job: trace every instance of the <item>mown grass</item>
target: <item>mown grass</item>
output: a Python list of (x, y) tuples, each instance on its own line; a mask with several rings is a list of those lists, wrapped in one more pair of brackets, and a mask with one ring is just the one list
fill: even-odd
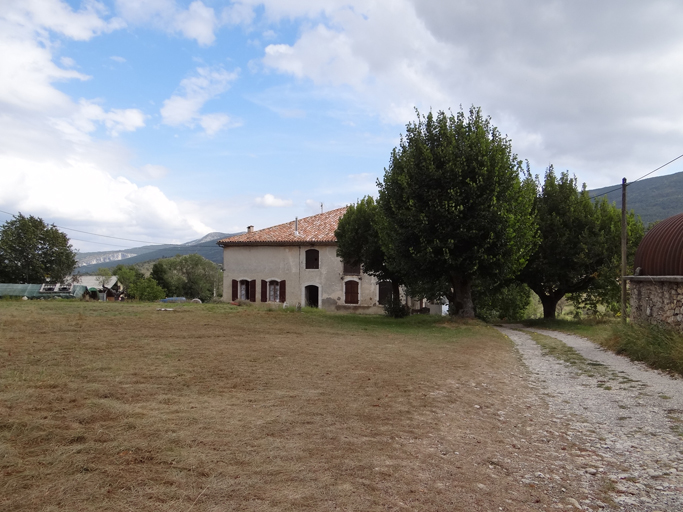
[[(158, 303), (0, 302), (0, 511), (101, 511), (146, 510), (171, 511), (262, 510), (498, 510), (528, 511), (528, 503), (550, 506), (549, 496), (520, 483), (520, 472), (538, 464), (538, 453), (514, 449), (496, 411), (505, 411), (506, 421), (526, 432), (541, 421), (539, 414), (530, 419), (525, 402), (531, 392), (514, 376), (523, 373), (510, 341), (492, 328), (477, 322), (449, 322), (431, 316), (395, 320), (374, 316), (332, 315), (306, 310), (301, 313), (217, 304), (165, 305), (175, 311), (157, 311)], [(510, 474), (492, 475), (487, 460), (503, 460)]]
[(624, 355), (635, 361), (643, 362), (652, 368), (674, 373), (683, 376), (683, 334), (671, 328), (650, 324), (622, 323), (618, 320), (609, 319), (595, 320), (552, 320), (538, 319), (525, 321), (524, 325), (560, 331), (583, 336), (618, 354)]

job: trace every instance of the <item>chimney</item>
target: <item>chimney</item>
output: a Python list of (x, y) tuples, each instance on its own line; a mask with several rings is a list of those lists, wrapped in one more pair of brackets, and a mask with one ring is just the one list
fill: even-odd
[(295, 217), (295, 235), (298, 235), (298, 217)]
[(247, 233), (253, 233), (254, 229), (254, 227), (255, 226), (251, 225), (247, 227)]

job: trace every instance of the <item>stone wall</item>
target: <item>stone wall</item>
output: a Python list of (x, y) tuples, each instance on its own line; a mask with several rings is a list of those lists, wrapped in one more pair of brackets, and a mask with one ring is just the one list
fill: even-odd
[(631, 320), (635, 322), (644, 322), (656, 324), (667, 324), (673, 326), (679, 330), (683, 331), (683, 278), (679, 276), (630, 276), (629, 280), (630, 292)]

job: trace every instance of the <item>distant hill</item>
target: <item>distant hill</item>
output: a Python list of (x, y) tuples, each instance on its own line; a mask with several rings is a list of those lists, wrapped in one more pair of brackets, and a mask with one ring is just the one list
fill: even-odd
[[(664, 219), (683, 212), (683, 172), (659, 177), (648, 178), (635, 182), (627, 187), (627, 210), (634, 210), (636, 214), (640, 216), (646, 226), (652, 222)], [(594, 190), (589, 190), (589, 194), (593, 197), (614, 190), (606, 195), (609, 202), (615, 202), (618, 208), (621, 208), (621, 183)]]
[(78, 258), (79, 262), (86, 262), (90, 264), (78, 266), (75, 273), (87, 274), (94, 273), (99, 268), (112, 268), (120, 264), (133, 265), (152, 260), (172, 257), (177, 255), (198, 254), (218, 264), (223, 264), (223, 249), (216, 245), (216, 241), (239, 233), (232, 234), (217, 232), (213, 232), (199, 239), (182, 244), (174, 245), (163, 245), (145, 246), (117, 251), (85, 253), (79, 253)]

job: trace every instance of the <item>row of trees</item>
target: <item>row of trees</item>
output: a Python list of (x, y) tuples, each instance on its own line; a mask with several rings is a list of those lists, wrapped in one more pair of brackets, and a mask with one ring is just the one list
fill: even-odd
[[(345, 261), (362, 264), (365, 272), (393, 282), (396, 298), (399, 285), (406, 285), (411, 294), (431, 299), (448, 298), (451, 315), (470, 317), (495, 309), (513, 316), (528, 303), (530, 288), (540, 297), (546, 318), (554, 318), (557, 302), (569, 293), (576, 304), (590, 305), (613, 301), (619, 291), (620, 212), (605, 200), (593, 201), (584, 187), (579, 190), (576, 179), (563, 172), (558, 176), (552, 167), (548, 168), (543, 182), (532, 178), (528, 168), (512, 151), (511, 142), (497, 130), (478, 108), (472, 107), (468, 113), (418, 115), (417, 122), (407, 124), (406, 134), (392, 153), (383, 181), (378, 181), (379, 200), (366, 197), (349, 207), (337, 229), (338, 253)], [(630, 247), (632, 254), (643, 235), (642, 221), (631, 213), (628, 218)]]

